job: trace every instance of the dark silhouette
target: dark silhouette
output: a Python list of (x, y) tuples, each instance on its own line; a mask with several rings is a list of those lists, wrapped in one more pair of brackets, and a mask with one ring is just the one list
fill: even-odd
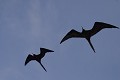
[(73, 29), (69, 32), (67, 33), (65, 37), (61, 40), (60, 44), (66, 40), (70, 38), (85, 38), (89, 43), (94, 52), (95, 52), (95, 50), (92, 44), (90, 39), (92, 39), (90, 38), (101, 30), (105, 28), (118, 28), (119, 30), (119, 28), (113, 25), (101, 22), (95, 22), (93, 28), (90, 30), (86, 30), (82, 28), (82, 32), (79, 32)]
[(36, 55), (36, 54), (31, 55), (30, 53), (26, 59), (25, 64), (25, 65), (31, 61), (31, 60), (35, 60), (40, 63), (40, 64), (46, 72), (47, 72), (47, 71), (43, 65), (42, 66), (41, 60), (45, 55), (45, 53), (50, 52), (55, 52), (53, 51), (48, 49), (42, 48), (40, 48), (40, 54)]

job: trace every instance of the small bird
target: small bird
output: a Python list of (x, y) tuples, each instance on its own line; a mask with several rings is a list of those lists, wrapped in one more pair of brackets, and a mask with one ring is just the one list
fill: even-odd
[(118, 29), (120, 28), (113, 25), (102, 22), (95, 22), (93, 28), (89, 30), (87, 30), (83, 29), (83, 26), (82, 28), (82, 32), (79, 32), (73, 29), (69, 32), (67, 33), (65, 37), (61, 40), (60, 44), (70, 38), (85, 38), (88, 42), (95, 53), (95, 50), (92, 44), (90, 39), (92, 39), (90, 38), (101, 30), (105, 28), (118, 28)]
[(48, 49), (42, 48), (40, 48), (40, 54), (36, 55), (37, 54), (31, 54), (33, 55), (29, 54), (27, 57), (25, 63), (25, 65), (31, 61), (31, 60), (35, 60), (40, 63), (40, 64), (46, 72), (47, 72), (47, 71), (43, 65), (42, 66), (41, 60), (45, 55), (45, 53), (50, 52), (55, 52), (53, 51)]

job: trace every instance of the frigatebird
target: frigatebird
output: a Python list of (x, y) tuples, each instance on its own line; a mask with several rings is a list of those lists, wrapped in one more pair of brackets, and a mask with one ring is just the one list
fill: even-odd
[(40, 54), (36, 55), (37, 54), (31, 54), (33, 55), (29, 54), (27, 57), (25, 63), (25, 65), (31, 61), (31, 60), (35, 60), (40, 63), (40, 64), (46, 72), (47, 72), (47, 71), (43, 65), (42, 66), (41, 60), (45, 55), (47, 52), (55, 52), (53, 51), (48, 49), (42, 48), (40, 48)]
[(90, 38), (91, 40), (91, 37), (100, 31), (105, 28), (118, 28), (118, 29), (120, 28), (113, 25), (107, 23), (101, 22), (95, 22), (93, 28), (89, 30), (87, 30), (83, 29), (83, 26), (82, 28), (82, 32), (79, 32), (73, 29), (69, 32), (67, 33), (65, 37), (61, 40), (60, 44), (70, 38), (85, 38), (88, 42), (95, 53), (95, 50), (92, 44)]

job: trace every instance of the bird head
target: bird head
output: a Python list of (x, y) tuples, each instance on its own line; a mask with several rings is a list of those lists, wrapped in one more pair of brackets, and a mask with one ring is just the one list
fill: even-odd
[(33, 57), (34, 56), (36, 55), (32, 53)]
[(86, 30), (81, 26), (82, 28), (82, 32)]

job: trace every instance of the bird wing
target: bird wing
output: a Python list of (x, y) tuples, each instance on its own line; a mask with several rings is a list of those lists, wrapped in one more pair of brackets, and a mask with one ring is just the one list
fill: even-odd
[(92, 29), (91, 30), (91, 34), (92, 36), (99, 32), (101, 30), (105, 28), (119, 28), (113, 25), (101, 22), (95, 22), (95, 23)]
[(29, 54), (26, 59), (25, 64), (25, 65), (31, 61), (32, 59), (33, 61), (33, 56)]
[(40, 48), (40, 53), (41, 51), (40, 55), (41, 54), (48, 52), (55, 52), (52, 50), (44, 48)]
[(71, 31), (67, 33), (65, 37), (61, 40), (60, 44), (70, 38), (77, 37), (83, 36), (81, 34), (81, 33), (73, 29)]

